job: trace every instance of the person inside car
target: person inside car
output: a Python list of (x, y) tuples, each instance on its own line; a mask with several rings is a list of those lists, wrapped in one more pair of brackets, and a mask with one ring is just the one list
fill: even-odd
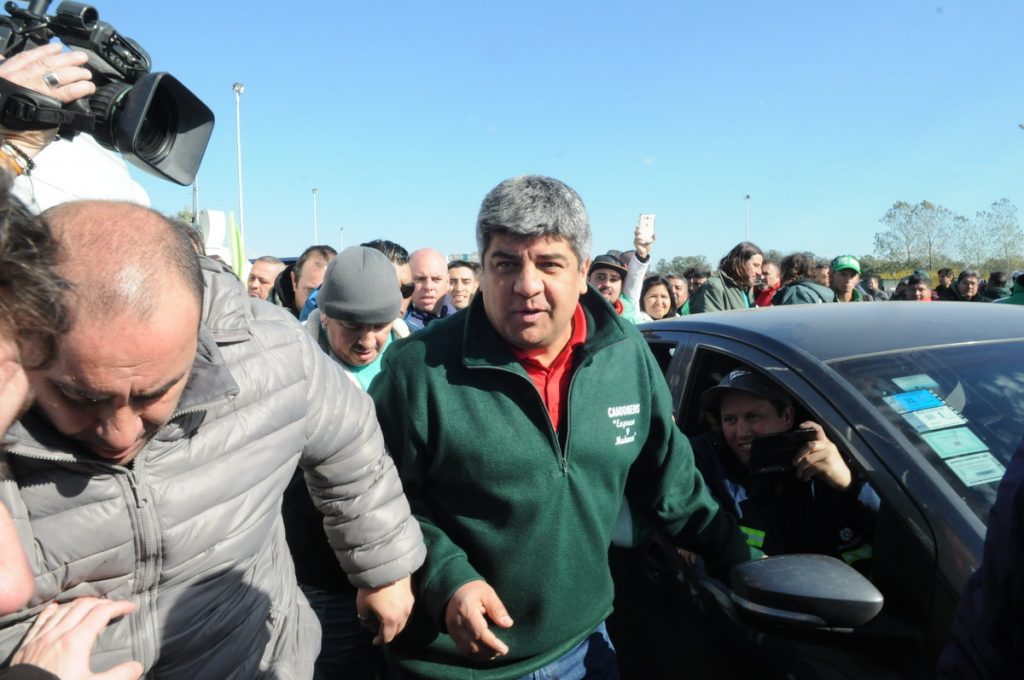
[(707, 415), (719, 423), (716, 430), (692, 440), (696, 463), (713, 494), (722, 507), (736, 516), (750, 546), (763, 550), (766, 554), (819, 553), (836, 557), (861, 570), (867, 569), (872, 554), (871, 537), (880, 500), (872, 487), (856, 475), (819, 424), (812, 421), (801, 422), (797, 428), (813, 431), (814, 439), (795, 449), (790, 470), (755, 475), (750, 465), (752, 442), (756, 436), (792, 431), (796, 422), (796, 412), (789, 394), (768, 379), (750, 370), (736, 369), (702, 394), (701, 405)]

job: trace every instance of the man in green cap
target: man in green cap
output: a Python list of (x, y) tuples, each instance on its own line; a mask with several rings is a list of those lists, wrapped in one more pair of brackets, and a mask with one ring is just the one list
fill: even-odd
[(834, 258), (831, 263), (831, 286), (835, 293), (838, 302), (848, 302), (871, 301), (871, 297), (865, 294), (858, 286), (861, 279), (861, 267), (858, 259), (851, 255), (841, 255)]

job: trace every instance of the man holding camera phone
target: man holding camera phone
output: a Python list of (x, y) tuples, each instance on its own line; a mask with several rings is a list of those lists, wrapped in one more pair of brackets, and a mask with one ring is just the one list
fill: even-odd
[(784, 389), (753, 371), (737, 368), (701, 395), (703, 410), (718, 423), (718, 430), (692, 440), (697, 465), (718, 502), (737, 518), (750, 546), (763, 550), (766, 554), (819, 553), (833, 556), (859, 568), (866, 567), (873, 552), (869, 540), (880, 501), (871, 486), (854, 474), (837, 448), (817, 422), (804, 421), (793, 431), (796, 415), (791, 397)]

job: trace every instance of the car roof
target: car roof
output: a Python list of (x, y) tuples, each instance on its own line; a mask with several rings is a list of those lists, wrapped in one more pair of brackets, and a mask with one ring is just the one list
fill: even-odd
[(807, 304), (696, 314), (643, 324), (640, 328), (647, 333), (677, 330), (724, 336), (784, 355), (793, 350), (805, 352), (825, 361), (914, 349), (1024, 339), (1024, 307), (993, 303), (884, 301), (864, 303)]

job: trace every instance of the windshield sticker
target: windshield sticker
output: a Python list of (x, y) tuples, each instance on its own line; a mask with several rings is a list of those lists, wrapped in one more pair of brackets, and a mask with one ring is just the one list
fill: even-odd
[(989, 447), (966, 426), (953, 429), (926, 433), (920, 435), (941, 458), (945, 459), (966, 454), (986, 451)]
[(951, 459), (944, 461), (963, 483), (968, 486), (975, 486), (988, 483), (997, 482), (1005, 475), (1005, 468), (990, 452), (984, 452)]
[(898, 386), (903, 391), (909, 391), (925, 389), (938, 389), (938, 383), (927, 374), (919, 374), (915, 375), (892, 378), (892, 382)]
[(926, 409), (909, 413), (903, 414), (903, 418), (918, 432), (924, 432), (967, 424), (967, 420), (949, 407), (944, 405), (936, 408)]
[(929, 390), (920, 390), (884, 397), (883, 401), (900, 414), (931, 408), (942, 406), (943, 402)]

